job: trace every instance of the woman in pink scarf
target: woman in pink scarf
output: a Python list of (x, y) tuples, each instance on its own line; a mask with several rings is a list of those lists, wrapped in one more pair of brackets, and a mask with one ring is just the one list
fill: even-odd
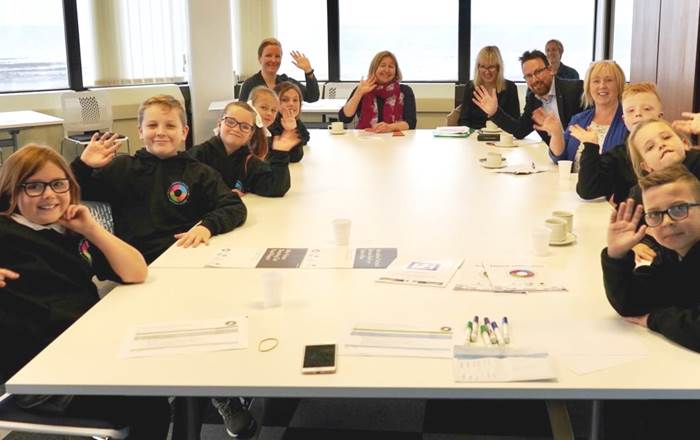
[(416, 114), (415, 97), (411, 88), (404, 84), (399, 83), (402, 77), (395, 55), (388, 51), (382, 51), (375, 55), (370, 65), (367, 79), (361, 79), (359, 85), (354, 89), (345, 105), (340, 110), (338, 115), (341, 122), (350, 123), (357, 115), (358, 121), (355, 128), (381, 133), (411, 129), (416, 129)]

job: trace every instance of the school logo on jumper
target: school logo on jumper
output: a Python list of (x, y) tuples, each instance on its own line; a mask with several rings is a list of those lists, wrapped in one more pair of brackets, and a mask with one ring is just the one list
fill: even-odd
[(79, 243), (78, 248), (79, 246), (79, 252), (82, 258), (90, 265), (92, 265), (92, 257), (90, 253), (90, 244), (87, 239), (82, 239)]
[(181, 205), (187, 203), (190, 194), (188, 186), (183, 182), (175, 182), (170, 185), (167, 194), (168, 198), (173, 204), (177, 205)]
[(245, 192), (244, 189), (243, 183), (239, 180), (236, 180), (233, 189), (235, 189), (242, 192)]

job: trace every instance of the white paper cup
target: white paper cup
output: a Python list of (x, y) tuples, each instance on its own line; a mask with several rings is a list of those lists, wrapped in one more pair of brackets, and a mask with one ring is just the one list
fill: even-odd
[(545, 222), (545, 226), (551, 230), (550, 242), (564, 242), (567, 237), (566, 225), (566, 221), (559, 218), (548, 218)]
[(510, 133), (501, 133), (500, 136), (500, 144), (505, 146), (509, 146), (513, 145), (514, 141), (514, 136)]
[(503, 157), (500, 153), (496, 152), (488, 152), (486, 158), (486, 166), (491, 167), (499, 167), (501, 166), (503, 161)]
[(573, 161), (567, 160), (559, 160), (558, 162), (559, 176), (560, 180), (563, 180), (568, 181), (570, 178), (572, 168), (573, 164)]
[(278, 307), (281, 305), (283, 285), (283, 276), (278, 272), (271, 271), (261, 273), (261, 280), (263, 296), (263, 308), (271, 308)]
[(533, 229), (531, 235), (533, 252), (535, 256), (547, 256), (549, 253), (549, 245), (551, 234), (551, 229), (543, 226), (538, 226)]
[(332, 122), (328, 127), (331, 133), (337, 134), (339, 133), (343, 133), (345, 129), (344, 126), (343, 122), (338, 121), (340, 122)]
[(347, 246), (349, 243), (351, 228), (351, 219), (346, 219), (341, 218), (333, 220), (333, 228), (336, 246)]
[(492, 121), (491, 120), (487, 120), (485, 126), (486, 129), (490, 131), (493, 131), (498, 130), (498, 126)]
[(560, 218), (566, 222), (566, 230), (571, 233), (573, 230), (573, 217), (574, 217), (572, 212), (566, 211), (557, 210), (552, 212), (552, 216), (556, 218)]

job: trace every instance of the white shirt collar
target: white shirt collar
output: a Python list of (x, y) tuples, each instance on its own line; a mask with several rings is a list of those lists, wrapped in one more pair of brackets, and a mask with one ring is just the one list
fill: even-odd
[(549, 102), (554, 98), (556, 98), (555, 83), (555, 78), (552, 78), (552, 83), (550, 87), (549, 92), (543, 97), (536, 96), (540, 101), (548, 103)]
[(66, 228), (58, 223), (54, 223), (47, 225), (40, 225), (33, 222), (29, 220), (20, 214), (15, 213), (10, 216), (14, 221), (36, 231), (46, 230), (48, 229), (53, 230), (61, 234), (65, 234)]

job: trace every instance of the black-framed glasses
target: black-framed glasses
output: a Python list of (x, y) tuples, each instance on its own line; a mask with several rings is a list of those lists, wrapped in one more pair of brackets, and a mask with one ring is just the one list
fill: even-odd
[(481, 70), (494, 72), (498, 69), (498, 65), (485, 65), (479, 64), (478, 67)]
[(70, 188), (70, 181), (66, 178), (61, 179), (56, 179), (49, 182), (34, 181), (22, 183), (20, 185), (23, 189), (26, 195), (30, 197), (38, 197), (43, 194), (47, 186), (51, 187), (54, 193), (60, 194), (68, 192)]
[(700, 203), (681, 203), (672, 206), (665, 210), (661, 211), (649, 211), (644, 214), (645, 221), (648, 227), (655, 227), (660, 225), (663, 221), (664, 214), (667, 214), (673, 220), (677, 221), (688, 218), (689, 208), (697, 206), (700, 206)]
[(545, 67), (542, 67), (542, 68), (536, 70), (532, 73), (530, 74), (526, 74), (522, 77), (527, 81), (529, 81), (534, 78), (532, 77), (540, 78), (543, 73), (549, 68)]
[(228, 116), (222, 116), (222, 120), (226, 126), (230, 128), (234, 128), (238, 126), (241, 131), (245, 133), (250, 133), (253, 129), (253, 125), (249, 124), (245, 122), (241, 122), (232, 117)]

